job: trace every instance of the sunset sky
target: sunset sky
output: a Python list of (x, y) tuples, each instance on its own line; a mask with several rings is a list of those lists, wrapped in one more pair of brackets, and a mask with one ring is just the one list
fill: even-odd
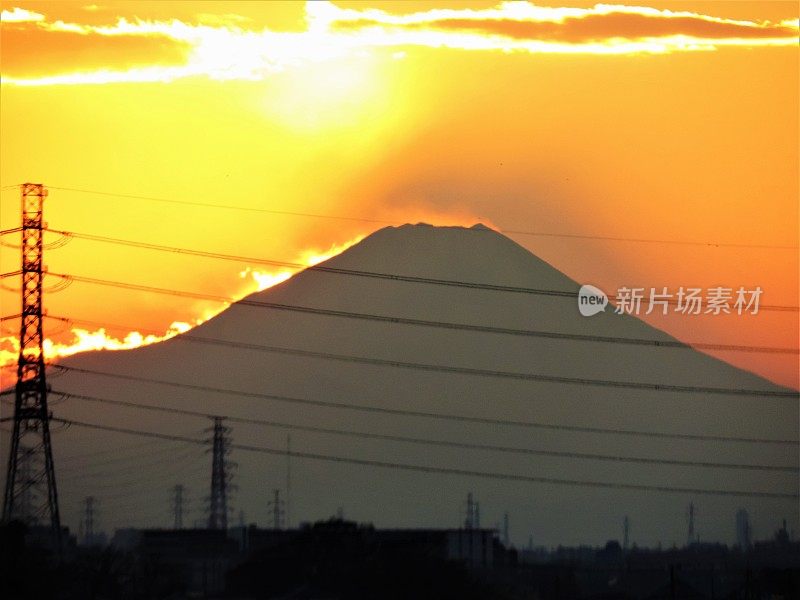
[[(46, 220), (51, 229), (309, 265), (386, 225), (414, 222), (470, 226), (479, 221), (500, 230), (578, 282), (591, 283), (612, 294), (620, 287), (762, 287), (762, 305), (798, 306), (798, 3), (790, 2), (632, 2), (635, 6), (581, 2), (320, 2), (24, 2), (2, 2), (0, 129), (1, 228), (19, 226), (19, 182), (47, 184)], [(75, 239), (46, 253), (46, 265), (54, 272), (237, 298), (288, 275), (285, 269)], [(165, 333), (173, 323), (194, 324), (224, 307), (221, 303), (76, 283), (45, 298), (49, 315), (108, 324), (107, 335), (121, 341), (132, 331)], [(685, 341), (798, 349), (798, 311), (761, 311), (758, 315), (646, 317), (647, 321)], [(722, 352), (714, 355), (785, 385), (798, 387), (798, 353)], [(19, 270), (18, 237), (4, 236), (0, 270)], [(19, 313), (18, 280), (3, 279), (2, 315)], [(50, 319), (47, 336), (68, 347), (76, 342), (70, 325)], [(16, 321), (6, 321), (0, 357), (13, 362)], [(80, 325), (101, 345), (115, 345), (92, 326)], [(183, 202), (262, 210), (229, 210)]]

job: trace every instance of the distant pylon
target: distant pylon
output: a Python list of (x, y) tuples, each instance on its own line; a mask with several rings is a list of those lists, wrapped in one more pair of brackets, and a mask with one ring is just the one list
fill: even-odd
[(95, 523), (95, 503), (96, 499), (92, 496), (87, 496), (84, 501), (85, 506), (84, 509), (84, 545), (89, 546), (93, 544), (95, 539), (94, 525)]
[(628, 551), (629, 545), (629, 538), (630, 520), (628, 515), (625, 515), (623, 522), (623, 549)]
[(693, 502), (690, 502), (688, 509), (688, 524), (687, 541), (687, 545), (690, 545), (696, 541), (695, 534), (695, 508)]
[[(21, 185), (22, 223), (22, 269), (22, 307), (14, 414), (3, 506), (3, 522), (22, 517), (20, 510), (23, 494), (32, 502), (29, 514), (23, 516), (34, 524), (49, 523), (55, 548), (60, 549), (61, 529), (57, 490), (52, 453), (49, 424), (51, 416), (47, 404), (48, 388), (45, 377), (42, 293), (42, 282), (45, 270), (43, 264), (43, 206), (47, 191), (42, 184), (25, 183)], [(19, 469), (21, 460), (26, 460), (29, 470), (28, 481), (21, 480)]]
[(469, 492), (467, 496), (466, 515), (465, 522), (464, 520), (465, 529), (476, 529), (480, 527), (480, 514), (479, 503), (475, 501), (472, 492)]
[(172, 488), (173, 494), (172, 500), (173, 522), (173, 526), (175, 530), (183, 529), (183, 520), (185, 496), (184, 494), (185, 490), (184, 485), (178, 484)]
[[(280, 490), (275, 489), (274, 492), (273, 500), (268, 503), (268, 507), (270, 508), (272, 519), (272, 527), (274, 530), (278, 530), (282, 529), (283, 517), (285, 513), (283, 509), (283, 503), (280, 498)], [(339, 514), (339, 518), (343, 520), (343, 511)]]
[(504, 546), (508, 547), (510, 546), (509, 527), (509, 515), (506, 511), (503, 518), (503, 542)]
[(228, 468), (230, 464), (226, 458), (230, 451), (230, 429), (223, 424), (223, 417), (213, 417), (214, 426), (209, 430), (213, 432), (212, 445), (212, 461), (211, 484), (209, 503), (209, 513), (208, 528), (227, 530), (229, 489), (229, 476)]
[(284, 503), (285, 507), (285, 525), (286, 529), (291, 528), (291, 453), (291, 435), (287, 435), (287, 439), (286, 446), (287, 450), (286, 465), (286, 484), (285, 499)]

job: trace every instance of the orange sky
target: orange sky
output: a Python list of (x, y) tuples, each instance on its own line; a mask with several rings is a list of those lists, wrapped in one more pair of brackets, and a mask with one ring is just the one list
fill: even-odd
[[(595, 8), (586, 2), (531, 4), (397, 2), (324, 4), (231, 2), (3, 2), (0, 117), (0, 218), (4, 229), (19, 223), (19, 182), (36, 181), (52, 186), (296, 212), (341, 215), (396, 223), (420, 221), (469, 225), (479, 219), (504, 229), (584, 235), (798, 246), (798, 5), (794, 2), (636, 2), (641, 8)], [(302, 263), (381, 227), (378, 223), (237, 212), (51, 189), (45, 214), (51, 228)], [(515, 235), (514, 239), (573, 278), (614, 292), (619, 286), (762, 286), (764, 304), (798, 305), (798, 251), (624, 242)], [(238, 297), (258, 286), (242, 264), (74, 240), (45, 256), (51, 271)], [(46, 300), (50, 314), (164, 331), (175, 321), (194, 323), (220, 304), (75, 283)], [(798, 312), (763, 312), (757, 316), (648, 318), (649, 322), (687, 341), (798, 347)], [(798, 356), (727, 352), (717, 356), (781, 383), (798, 387)], [(0, 290), (3, 315), (18, 313), (18, 293)], [(17, 270), (18, 251), (3, 246), (0, 269)], [(49, 333), (65, 344), (73, 335), (56, 322)]]

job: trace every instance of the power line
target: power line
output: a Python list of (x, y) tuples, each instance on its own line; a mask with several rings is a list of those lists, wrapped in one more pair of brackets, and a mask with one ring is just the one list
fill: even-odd
[(94, 241), (138, 248), (182, 254), (240, 262), (263, 264), (274, 266), (282, 266), (296, 268), (305, 268), (309, 266), (299, 263), (244, 256), (161, 245), (144, 242), (109, 237), (48, 228), (47, 231), (68, 237), (90, 241)]
[[(335, 268), (318, 265), (309, 267), (306, 270), (404, 282), (493, 291), (529, 294), (576, 299), (577, 291), (573, 292), (564, 290), (552, 290), (471, 282), (413, 276)], [(78, 281), (103, 285), (111, 285), (144, 291), (155, 291), (165, 289), (148, 286), (118, 282), (112, 282), (108, 280), (56, 273), (48, 271), (47, 275)], [(211, 298), (195, 292), (178, 292), (189, 297), (202, 297), (206, 299), (213, 299), (223, 302), (231, 302), (231, 298), (218, 296)], [(790, 310), (796, 310), (798, 307), (774, 306), (760, 306), (759, 309)], [(19, 275), (19, 271), (1, 274), (3, 278)], [(299, 268), (306, 268), (298, 263), (283, 263), (287, 266)]]
[(788, 245), (758, 244), (734, 243), (722, 243), (706, 241), (676, 240), (644, 238), (636, 238), (612, 236), (608, 236), (573, 234), (538, 232), (524, 231), (505, 229), (498, 229), (499, 233), (514, 235), (520, 235), (595, 240), (636, 243), (682, 245), (712, 247), (721, 248), (719, 247), (734, 248), (798, 250), (798, 246)]
[[(307, 269), (308, 270), (412, 283), (429, 284), (471, 289), (540, 295), (576, 299), (578, 293), (561, 290), (552, 290), (510, 286), (439, 279), (363, 271), (314, 266)], [(113, 282), (109, 280), (73, 275), (55, 273), (48, 271), (47, 275), (89, 283), (104, 285), (110, 285), (159, 293), (163, 288), (120, 282)], [(204, 299), (211, 299), (223, 302), (230, 302), (235, 301), (228, 297), (216, 296), (210, 298), (202, 293), (174, 291), (179, 295)], [(760, 306), (759, 309), (796, 310), (796, 307), (774, 306)], [(20, 272), (2, 273), (3, 278), (14, 276)]]
[(150, 449), (151, 452), (161, 452), (163, 455), (163, 450), (159, 450), (158, 448), (154, 448), (150, 442), (141, 442), (143, 443), (134, 444), (122, 447), (117, 447), (105, 448), (101, 450), (84, 453), (68, 455), (63, 455), (59, 454), (59, 459), (60, 463), (68, 462), (73, 460), (77, 461), (81, 461), (98, 456), (111, 454), (116, 456), (120, 451), (129, 450)]
[(167, 203), (181, 205), (249, 212), (316, 218), (394, 225), (395, 221), (389, 221), (376, 219), (344, 216), (287, 211), (282, 211), (257, 207), (253, 207), (208, 203), (137, 195), (123, 194), (65, 187), (48, 186), (49, 189), (105, 196)]
[[(436, 446), (499, 452), (506, 453), (536, 455), (565, 458), (620, 462), (729, 469), (775, 471), (797, 473), (799, 468), (789, 466), (763, 465), (653, 458), (535, 449), (421, 438), (365, 432), (285, 423), (275, 421), (216, 414), (229, 421), (285, 429), (368, 439)], [(213, 418), (213, 414), (196, 411), (117, 400), (60, 391), (55, 393), (62, 394), (67, 400), (71, 398), (86, 401), (151, 411), (201, 418)]]
[[(62, 463), (60, 458), (60, 477), (64, 473), (74, 472), (90, 476), (98, 473), (102, 475), (115, 474), (121, 465), (135, 463), (137, 467), (142, 466), (159, 466), (164, 464), (164, 448), (152, 448), (148, 451), (139, 453), (115, 456), (97, 461), (93, 455), (89, 460), (84, 459), (77, 464), (69, 463)], [(184, 454), (193, 455), (197, 451), (195, 447), (187, 445), (183, 444), (178, 446), (174, 446), (169, 452), (171, 461)], [(103, 456), (99, 452), (96, 456)]]
[(347, 403), (340, 403), (270, 394), (178, 382), (139, 376), (118, 374), (82, 368), (58, 366), (58, 368), (86, 374), (136, 382), (147, 383), (188, 390), (210, 392), (222, 395), (307, 405), (328, 408), (387, 414), (398, 416), (444, 420), (501, 426), (509, 426), (571, 432), (699, 441), (755, 443), (790, 445), (800, 445), (799, 440), (788, 440), (700, 434), (674, 433), (592, 427), (527, 421), (520, 421), (433, 412), (420, 411)]
[[(539, 338), (637, 345), (662, 348), (691, 349), (771, 353), (778, 354), (799, 354), (800, 349), (781, 347), (737, 345), (702, 343), (685, 343), (675, 340), (654, 340), (642, 338), (631, 338), (545, 331), (541, 330), (530, 330), (426, 320), (333, 310), (249, 300), (245, 300), (238, 302), (248, 307), (265, 308), (373, 321), (397, 324), (422, 326), (446, 329)], [(134, 330), (155, 335), (163, 335), (164, 331), (83, 319), (74, 319), (47, 314), (48, 318), (75, 325), (80, 324), (96, 327), (130, 331)]]
[[(252, 257), (153, 244), (149, 243), (59, 230), (48, 229), (48, 231), (71, 237), (166, 252), (241, 262), (278, 266), (336, 274), (390, 280), (411, 283), (427, 284), (514, 293), (520, 293), (577, 299), (577, 291), (540, 289), (521, 286), (513, 286), (405, 275), (339, 268), (322, 265), (309, 266), (299, 263)], [(760, 305), (758, 310), (798, 311), (798, 306), (772, 305)], [(109, 281), (52, 273), (47, 273), (59, 277), (69, 277), (89, 283), (97, 283), (104, 281), (110, 285)], [(668, 305), (677, 305), (675, 300), (666, 300)], [(616, 296), (611, 295), (610, 300), (616, 300)]]
[[(573, 377), (475, 368), (425, 363), (410, 362), (308, 350), (230, 341), (184, 334), (175, 338), (176, 339), (239, 349), (301, 357), (369, 365), (374, 366), (491, 378), (496, 378), (547, 383), (565, 384), (680, 393), (694, 393), (756, 397), (787, 398), (796, 399), (799, 393), (791, 391), (760, 390), (737, 388), (723, 388), (707, 386), (684, 386), (680, 385)], [(81, 372), (81, 369), (56, 363), (51, 366)]]
[[(386, 461), (371, 460), (291, 450), (291, 456), (297, 458), (400, 470), (477, 477), (498, 480), (507, 480), (534, 483), (600, 488), (624, 489), (628, 490), (743, 497), (758, 497), (796, 500), (800, 496), (796, 493), (712, 489), (596, 481), (589, 481), (470, 470), (465, 469), (419, 465)], [(206, 445), (207, 440), (179, 436), (149, 431), (145, 431), (53, 417), (53, 419), (68, 425), (149, 437), (157, 439), (167, 439)], [(289, 452), (285, 449), (281, 449), (231, 443), (230, 448), (245, 451), (284, 456)]]
[[(113, 514), (124, 514), (129, 521), (125, 525), (130, 525), (135, 518), (145, 521), (143, 517), (147, 514), (147, 521), (151, 523), (160, 519), (163, 515), (163, 508), (157, 503), (147, 502), (165, 490), (163, 489), (175, 480), (171, 481), (158, 481), (158, 487), (148, 486), (149, 489), (135, 489), (123, 490), (119, 495), (106, 492), (97, 495), (102, 499), (103, 503), (111, 509)], [(76, 505), (78, 499), (73, 497), (67, 504)], [(140, 527), (147, 528), (143, 522)]]
[(165, 461), (162, 454), (160, 462), (154, 457), (128, 457), (124, 463), (111, 465), (91, 465), (83, 468), (75, 467), (59, 471), (59, 483), (66, 482), (82, 483), (84, 490), (113, 489), (117, 486), (128, 486), (153, 482), (153, 478), (160, 478), (184, 472), (191, 468), (192, 473), (205, 474), (206, 468), (206, 453), (198, 449), (198, 445), (191, 443), (163, 440), (149, 440), (161, 444), (175, 444), (180, 450), (169, 454), (169, 460)]
[[(360, 222), (387, 225), (398, 225), (397, 221), (391, 221), (371, 218), (274, 210), (256, 207), (229, 205), (137, 195), (125, 194), (67, 187), (49, 186), (49, 189), (95, 195), (141, 200), (207, 208), (290, 216)], [(666, 244), (717, 247), (796, 250), (799, 246), (793, 245), (727, 243), (703, 241), (671, 240), (576, 234), (505, 229), (501, 228), (496, 230), (501, 233), (515, 235), (522, 235), (538, 237), (551, 237), (637, 243)], [(483, 230), (466, 229), (467, 231), (482, 232)]]
[(163, 470), (156, 470), (144, 464), (140, 467), (132, 466), (128, 468), (115, 470), (106, 474), (98, 473), (85, 476), (81, 473), (69, 473), (65, 475), (59, 474), (59, 483), (73, 483), (75, 487), (79, 486), (84, 489), (95, 492), (124, 490), (139, 491), (144, 487), (156, 488), (161, 487), (164, 481), (174, 480), (174, 476), (185, 476), (190, 475), (198, 479), (204, 477), (207, 467), (201, 459), (206, 457), (180, 457), (176, 456), (173, 460), (172, 456), (168, 465), (164, 466), (162, 462)]
[(201, 452), (197, 452), (197, 445), (179, 442), (192, 447), (193, 453), (186, 449), (182, 453), (170, 454), (170, 461), (163, 461), (163, 455), (160, 462), (153, 460), (119, 465), (103, 470), (86, 471), (82, 469), (59, 471), (59, 483), (63, 480), (84, 483), (86, 489), (93, 489), (101, 487), (112, 489), (117, 485), (133, 485), (150, 482), (154, 476), (160, 477), (173, 475), (191, 468), (195, 473), (205, 475), (206, 467), (206, 456)]

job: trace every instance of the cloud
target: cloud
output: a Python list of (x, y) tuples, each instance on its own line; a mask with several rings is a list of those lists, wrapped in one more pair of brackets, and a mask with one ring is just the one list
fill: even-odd
[(251, 17), (247, 17), (233, 13), (218, 14), (208, 13), (199, 13), (195, 16), (199, 22), (206, 25), (221, 26), (240, 25), (252, 21)]
[(18, 8), (3, 12), (3, 83), (12, 85), (97, 84), (112, 82), (164, 82), (187, 77), (202, 76), (214, 79), (260, 80), (272, 73), (304, 64), (359, 54), (378, 48), (390, 48), (392, 57), (414, 46), (482, 51), (616, 55), (711, 50), (726, 46), (788, 46), (798, 44), (798, 22), (789, 20), (778, 23), (733, 20), (688, 12), (599, 4), (591, 8), (543, 8), (527, 2), (507, 2), (488, 9), (439, 9), (400, 15), (369, 8), (341, 8), (329, 2), (311, 2), (306, 5), (307, 29), (296, 33), (248, 29), (249, 19), (234, 14), (200, 15), (197, 25), (178, 20), (158, 21), (118, 18), (114, 24), (94, 25), (47, 20), (43, 15)]
[(397, 16), (380, 10), (345, 10), (329, 5), (308, 7), (317, 22), (328, 29), (341, 32), (380, 31), (391, 39), (404, 40), (409, 44), (440, 45), (480, 49), (580, 52), (595, 53), (606, 47), (609, 52), (668, 51), (710, 49), (725, 45), (790, 45), (798, 42), (798, 25), (796, 20), (776, 23), (726, 19), (684, 11), (657, 10), (653, 8), (598, 4), (589, 9), (541, 7), (525, 2), (505, 2), (494, 8), (480, 10), (458, 9), (439, 9)]
[(34, 22), (42, 21), (46, 18), (42, 14), (26, 10), (15, 6), (11, 11), (3, 10), (0, 14), (0, 21), (3, 23), (11, 23)]
[(413, 28), (430, 27), (445, 31), (468, 31), (519, 39), (564, 42), (574, 44), (622, 39), (637, 40), (678, 36), (685, 36), (703, 39), (767, 39), (796, 37), (797, 33), (787, 27), (772, 25), (758, 26), (716, 22), (688, 17), (652, 17), (640, 14), (624, 13), (587, 15), (583, 17), (566, 19), (562, 22), (528, 21), (505, 19), (478, 20), (474, 19), (443, 19), (424, 24), (420, 23), (407, 25)]
[(185, 64), (192, 47), (189, 43), (161, 34), (139, 35), (133, 33), (116, 35), (113, 43), (109, 43), (108, 37), (91, 28), (70, 25), (59, 22), (50, 24), (23, 22), (15, 22), (14, 25), (4, 26), (2, 31), (3, 49), (3, 77), (38, 77), (79, 70), (92, 71), (104, 69), (128, 70), (144, 66)]
[[(297, 64), (322, 61), (340, 57), (351, 51), (352, 45), (339, 43), (330, 36), (309, 32), (295, 33), (245, 30), (236, 25), (218, 26), (186, 23), (176, 19), (164, 21), (129, 20), (120, 17), (114, 25), (89, 25), (59, 21), (3, 25), (4, 56), (3, 65), (3, 83), (15, 85), (94, 84), (127, 82), (166, 82), (188, 77), (203, 76), (217, 80), (260, 80), (269, 74)], [(19, 72), (23, 68), (34, 68), (33, 72)], [(83, 52), (84, 47), (93, 47), (93, 52)], [(7, 36), (12, 42), (6, 47)], [(139, 60), (150, 55), (150, 60)]]

